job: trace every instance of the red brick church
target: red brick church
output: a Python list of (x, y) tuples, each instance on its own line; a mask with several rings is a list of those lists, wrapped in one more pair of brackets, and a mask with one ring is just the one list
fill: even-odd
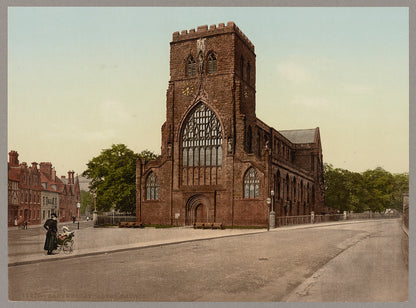
[(267, 224), (270, 207), (266, 202), (267, 198), (272, 198), (276, 216), (309, 215), (312, 211), (321, 214), (324, 210), (323, 161), (319, 128), (279, 131), (269, 126), (256, 117), (256, 58), (254, 46), (233, 22), (225, 24), (198, 27), (189, 31), (175, 32), (170, 47), (170, 79), (167, 93), (166, 120), (162, 127), (161, 157), (147, 163), (141, 160), (137, 161), (136, 182), (136, 207), (137, 220), (144, 223), (190, 225), (196, 222), (218, 222), (228, 226), (263, 226)]

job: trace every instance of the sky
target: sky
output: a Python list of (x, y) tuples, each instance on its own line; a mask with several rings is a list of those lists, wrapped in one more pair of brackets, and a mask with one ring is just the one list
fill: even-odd
[(159, 154), (161, 143), (161, 128), (166, 116), (166, 94), (169, 78), (169, 50), (173, 32), (234, 21), (255, 46), (256, 60), (256, 117), (278, 130), (320, 128), (324, 161), (336, 167), (358, 172), (381, 167), (393, 173), (409, 172), (409, 8), (325, 8), (321, 7), (301, 8), (185, 8), (127, 7), (123, 8), (29, 7), (8, 7), (8, 150), (18, 150), (20, 162), (51, 162), (59, 175), (65, 175), (69, 169), (81, 175), (89, 161), (113, 144), (123, 143), (137, 154), (146, 148)]

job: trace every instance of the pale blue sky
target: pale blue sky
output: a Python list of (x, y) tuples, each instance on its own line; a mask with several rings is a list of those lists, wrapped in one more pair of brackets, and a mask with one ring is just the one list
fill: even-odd
[(169, 78), (169, 43), (174, 32), (233, 20), (254, 44), (257, 58), (256, 100), (258, 117), (277, 130), (320, 127), (325, 162), (354, 171), (362, 171), (380, 166), (391, 172), (407, 172), (409, 161), (409, 95), (408, 8), (139, 8), (23, 8), (9, 8), (8, 40), (8, 150), (18, 150), (21, 161), (51, 161), (61, 176), (71, 169), (81, 174), (89, 160), (114, 143), (123, 143), (136, 152), (147, 149), (160, 153), (160, 130), (165, 118), (166, 91)]

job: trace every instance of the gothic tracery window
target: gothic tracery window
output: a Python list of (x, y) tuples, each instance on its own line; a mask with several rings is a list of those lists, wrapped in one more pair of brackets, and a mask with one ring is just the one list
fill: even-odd
[(147, 178), (146, 183), (146, 199), (149, 200), (158, 200), (159, 198), (159, 189), (157, 176), (152, 172), (151, 172)]
[(258, 177), (257, 172), (253, 167), (250, 167), (247, 171), (244, 177), (244, 198), (254, 198), (259, 196), (259, 181)]
[(222, 131), (220, 123), (215, 114), (203, 103), (199, 103), (191, 113), (187, 120), (182, 133), (182, 158), (183, 166), (222, 166)]
[(214, 53), (210, 53), (208, 56), (207, 61), (207, 73), (210, 74), (215, 73), (217, 70), (217, 61), (216, 57)]
[(189, 56), (187, 60), (186, 67), (186, 75), (189, 76), (195, 76), (196, 74), (196, 63), (193, 57), (191, 56)]

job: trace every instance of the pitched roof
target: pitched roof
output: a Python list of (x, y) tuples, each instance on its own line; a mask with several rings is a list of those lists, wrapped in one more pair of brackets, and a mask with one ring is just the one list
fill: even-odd
[(313, 129), (307, 129), (287, 130), (283, 130), (278, 132), (283, 135), (286, 138), (293, 143), (297, 144), (304, 143), (314, 143), (315, 141), (316, 130), (315, 128)]
[(20, 174), (21, 170), (20, 167), (10, 167), (8, 171), (8, 179), (11, 180), (16, 181), (20, 181)]

